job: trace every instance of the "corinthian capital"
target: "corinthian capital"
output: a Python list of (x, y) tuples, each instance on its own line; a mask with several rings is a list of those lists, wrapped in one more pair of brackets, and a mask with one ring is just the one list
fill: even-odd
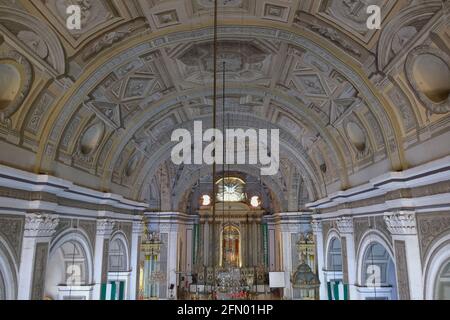
[(340, 233), (343, 234), (351, 234), (354, 232), (353, 225), (353, 218), (349, 217), (342, 217), (338, 219), (337, 218), (336, 224), (337, 222), (337, 227)]
[(412, 235), (417, 234), (416, 224), (415, 213), (410, 211), (400, 211), (398, 212), (385, 214), (384, 218), (385, 224), (386, 222), (387, 227), (391, 234), (404, 235)]
[(321, 221), (316, 220), (312, 220), (311, 222), (312, 230), (315, 235), (322, 233), (322, 225)]
[(58, 216), (50, 214), (38, 213), (31, 213), (26, 215), (25, 220), (24, 237), (51, 237), (55, 233), (55, 229), (59, 222)]
[(112, 234), (115, 223), (113, 220), (107, 219), (101, 219), (97, 220), (97, 235), (104, 236), (108, 237), (109, 236)]

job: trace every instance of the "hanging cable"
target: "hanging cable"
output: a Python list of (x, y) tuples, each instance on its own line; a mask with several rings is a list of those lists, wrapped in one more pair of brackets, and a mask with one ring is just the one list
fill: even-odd
[[(217, 64), (218, 42), (218, 1), (214, 0), (214, 28), (213, 51), (213, 93), (213, 130), (216, 130), (217, 126)], [(216, 201), (213, 201), (212, 214), (212, 251), (213, 285), (213, 299), (215, 299), (214, 295), (215, 295), (217, 283), (216, 282), (216, 252), (217, 248), (216, 239)], [(213, 184), (213, 195), (216, 195), (216, 148), (214, 148), (212, 186)], [(214, 137), (214, 143), (216, 146), (216, 140)]]
[[(70, 275), (72, 282), (73, 280), (73, 279), (75, 268), (75, 260), (76, 248), (76, 244), (74, 240), (73, 241), (73, 247), (72, 262), (71, 267), (72, 265), (71, 272), (71, 277)], [(69, 290), (69, 300), (73, 299), (72, 298), (72, 291), (73, 283), (70, 283)]]
[[(375, 242), (376, 241), (372, 241), (371, 245), (370, 243), (371, 257), (371, 262), (373, 267), (375, 266), (374, 261), (373, 247)], [(374, 286), (374, 298), (377, 299), (377, 289), (376, 287), (378, 283), (378, 279), (375, 279), (376, 283), (375, 281), (373, 288)], [(374, 217), (374, 229), (376, 229), (376, 220)], [(374, 269), (373, 272), (375, 271)], [(369, 218), (370, 220), (370, 217)]]
[[(222, 190), (223, 194), (222, 213), (222, 239), (221, 244), (222, 248), (221, 252), (222, 258), (221, 262), (225, 268), (226, 267), (224, 262), (227, 262), (227, 258), (223, 256), (224, 250), (223, 246), (225, 242), (224, 240), (226, 228), (225, 219), (225, 174), (226, 152), (226, 139), (224, 136), (223, 141), (222, 149), (223, 153), (222, 174)], [(227, 62), (223, 61), (223, 67), (222, 74), (223, 72), (222, 97), (222, 132), (225, 133), (225, 102), (226, 104), (225, 97), (226, 89), (225, 85), (226, 69), (226, 63)]]

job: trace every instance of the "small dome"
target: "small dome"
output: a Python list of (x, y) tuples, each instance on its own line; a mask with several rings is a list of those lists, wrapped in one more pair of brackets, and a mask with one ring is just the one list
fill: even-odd
[(301, 263), (297, 268), (297, 269), (292, 278), (292, 284), (294, 288), (311, 289), (320, 286), (320, 282), (317, 275), (316, 274), (312, 272), (311, 268), (305, 263)]

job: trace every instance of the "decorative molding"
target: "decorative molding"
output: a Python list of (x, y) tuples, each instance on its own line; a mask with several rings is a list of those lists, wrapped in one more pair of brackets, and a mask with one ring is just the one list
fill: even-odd
[[(401, 172), (390, 172), (376, 178), (372, 179), (367, 183), (363, 185), (345, 190), (336, 192), (323, 199), (307, 204), (306, 207), (311, 210), (320, 210), (319, 213), (329, 213), (338, 211), (342, 209), (347, 209), (365, 207), (377, 204), (386, 204), (386, 197), (390, 200), (406, 198), (416, 198), (441, 194), (450, 192), (450, 175), (449, 166), (450, 156), (446, 156), (434, 161), (429, 162)], [(409, 195), (404, 192), (399, 193), (399, 190), (409, 190)]]
[(371, 216), (369, 217), (362, 217), (353, 219), (354, 228), (355, 250), (358, 248), (364, 234), (369, 230), (375, 230), (383, 234), (386, 238), (389, 243), (392, 244), (392, 238), (390, 233), (387, 228), (382, 216)]
[(431, 212), (429, 213), (421, 213), (416, 215), (417, 226), (418, 230), (420, 250), (421, 251), (422, 263), (433, 243), (437, 240), (444, 234), (450, 232), (450, 212), (443, 212), (441, 213)]
[(22, 247), (22, 242), (24, 227), (25, 222), (23, 217), (17, 216), (5, 216), (1, 215), (0, 218), (0, 235), (6, 240), (13, 250), (14, 256), (17, 262), (19, 261)]
[(67, 229), (71, 227), (72, 227), (72, 219), (68, 218), (60, 218), (59, 221), (58, 225), (56, 226), (54, 235), (53, 235), (56, 239), (56, 237)]
[(36, 237), (43, 238), (47, 237), (51, 238), (54, 234), (56, 232), (56, 228), (59, 222), (58, 216), (52, 214), (34, 213), (30, 213), (25, 216), (25, 220), (24, 237)]
[[(118, 194), (101, 192), (93, 189), (77, 186), (73, 182), (49, 175), (41, 174), (35, 174), (3, 165), (0, 164), (0, 169), (2, 172), (3, 178), (0, 184), (0, 197), (31, 201), (48, 202), (56, 205), (54, 211), (66, 211), (64, 207), (69, 207), (95, 211), (101, 211), (135, 216), (149, 207), (146, 203), (129, 200)], [(28, 189), (24, 188), (24, 183), (28, 184)], [(36, 192), (29, 190), (41, 190)], [(83, 200), (80, 199), (82, 195)]]
[(394, 213), (389, 213), (385, 214), (384, 218), (387, 228), (391, 234), (396, 235), (413, 235), (417, 234), (416, 221), (415, 216), (415, 212), (401, 211)]
[(97, 230), (96, 221), (94, 220), (80, 220), (79, 223), (79, 227), (85, 231), (91, 244), (92, 248), (96, 247), (95, 246), (95, 238)]
[(352, 55), (357, 57), (361, 57), (363, 53), (353, 45), (352, 45), (350, 41), (346, 40), (343, 36), (333, 28), (330, 27), (320, 26), (316, 24), (307, 24), (307, 28), (316, 33), (327, 39), (343, 50)]

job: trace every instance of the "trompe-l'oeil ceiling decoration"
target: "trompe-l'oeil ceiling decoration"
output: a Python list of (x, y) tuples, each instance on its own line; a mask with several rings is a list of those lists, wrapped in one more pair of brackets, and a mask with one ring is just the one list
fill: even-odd
[[(26, 3), (3, 1), (0, 10), (0, 138), (21, 153), (26, 152), (30, 157), (19, 157), (15, 166), (52, 173), (80, 184), (119, 193), (131, 198), (165, 205), (170, 210), (186, 203), (185, 196), (195, 183), (192, 174), (208, 175), (208, 167), (177, 167), (170, 163), (171, 133), (176, 128), (192, 128), (194, 121), (203, 120), (205, 129), (211, 127), (213, 63), (212, 0), (171, 1), (100, 1), (32, 0)], [(412, 159), (408, 150), (448, 131), (449, 97), (449, 34), (443, 19), (449, 4), (438, 1), (369, 1), (382, 9), (382, 29), (369, 31), (366, 27), (368, 0), (281, 1), (230, 0), (219, 1), (218, 58), (220, 76), (225, 62), (226, 88), (224, 100), (227, 110), (225, 118), (219, 109), (218, 119), (234, 128), (280, 128), (282, 170), (267, 182), (271, 193), (287, 193), (285, 197), (276, 201), (283, 210), (298, 210), (299, 204), (327, 196), (331, 192), (367, 181), (385, 170), (401, 170), (414, 163), (437, 157), (432, 151), (421, 159)], [(65, 28), (65, 9), (68, 4), (81, 5), (83, 30), (75, 31)], [(259, 169), (236, 167), (235, 172), (242, 171), (251, 176)], [(178, 194), (173, 202), (169, 201), (172, 193)]]

